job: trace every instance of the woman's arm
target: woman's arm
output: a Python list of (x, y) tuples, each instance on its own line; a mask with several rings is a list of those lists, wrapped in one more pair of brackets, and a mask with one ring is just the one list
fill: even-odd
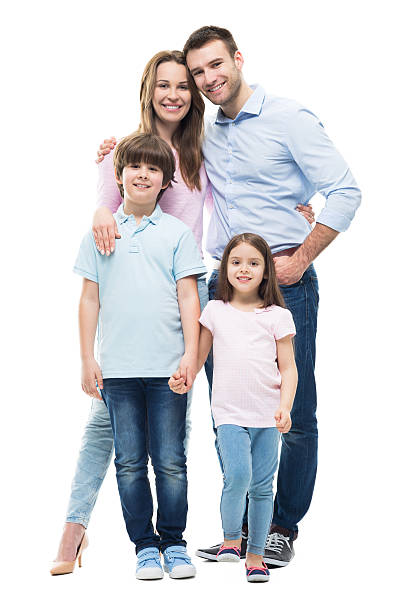
[(296, 391), (298, 378), (294, 355), (293, 345), (291, 336), (289, 335), (276, 341), (277, 353), (277, 360), (278, 366), (281, 376), (280, 403), (279, 408), (275, 414), (276, 426), (281, 433), (286, 433), (290, 430), (291, 424), (290, 412), (292, 407)]
[(113, 150), (103, 158), (102, 162), (98, 164), (97, 203), (98, 207), (94, 215), (92, 229), (97, 248), (103, 255), (109, 255), (115, 250), (115, 238), (120, 238), (116, 222), (112, 214), (116, 212), (122, 201), (121, 195), (115, 179), (113, 160), (114, 151)]
[(80, 343), (82, 366), (82, 371), (81, 382), (83, 391), (92, 397), (97, 399), (102, 400), (97, 388), (102, 389), (103, 385), (102, 374), (99, 366), (94, 357), (94, 344), (98, 320), (99, 306), (99, 296), (98, 283), (84, 278), (79, 307), (79, 319)]

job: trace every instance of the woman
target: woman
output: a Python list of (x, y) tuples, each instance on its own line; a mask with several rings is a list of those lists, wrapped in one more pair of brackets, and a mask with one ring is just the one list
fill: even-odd
[[(159, 203), (163, 211), (179, 218), (191, 228), (201, 253), (204, 202), (212, 206), (210, 186), (204, 167), (201, 146), (203, 126), (204, 103), (186, 67), (182, 53), (178, 51), (164, 51), (156, 54), (148, 63), (142, 76), (140, 93), (141, 115), (138, 131), (145, 133), (155, 133), (165, 140), (173, 149), (176, 160), (176, 181), (164, 194)], [(85, 429), (74, 478), (63, 535), (51, 573), (57, 575), (72, 572), (77, 559), (86, 545), (85, 531), (113, 453), (113, 438), (108, 412), (103, 402), (94, 399), (89, 419)], [(115, 247), (114, 239), (117, 229), (112, 213), (116, 211), (122, 200), (114, 177), (113, 154), (102, 156), (113, 148), (116, 141), (111, 139), (102, 150), (98, 161), (104, 160), (99, 165), (98, 209), (94, 215), (93, 230), (97, 246), (104, 255), (109, 255)], [(198, 291), (202, 310), (208, 301), (208, 295), (205, 277), (198, 279)], [(313, 217), (311, 208), (305, 207), (302, 212), (311, 223)], [(187, 440), (190, 426), (187, 425)]]

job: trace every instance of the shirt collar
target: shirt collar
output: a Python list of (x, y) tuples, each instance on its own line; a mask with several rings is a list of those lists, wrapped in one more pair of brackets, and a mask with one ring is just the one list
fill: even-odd
[(248, 115), (257, 116), (261, 113), (262, 106), (266, 95), (264, 89), (259, 85), (255, 84), (250, 86), (253, 92), (248, 99), (236, 117), (233, 119), (225, 116), (221, 108), (218, 109), (218, 111), (215, 123), (226, 123), (235, 122), (240, 120)]
[[(143, 217), (143, 220), (147, 220), (155, 225), (159, 222), (162, 215), (162, 211), (158, 203), (152, 213), (148, 218), (145, 214)], [(126, 215), (124, 212), (124, 203), (122, 202), (119, 207), (115, 214), (115, 219), (121, 223), (125, 223), (132, 215)]]

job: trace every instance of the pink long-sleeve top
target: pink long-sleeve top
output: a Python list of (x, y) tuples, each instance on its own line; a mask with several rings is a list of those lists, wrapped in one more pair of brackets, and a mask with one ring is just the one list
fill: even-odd
[[(200, 171), (201, 189), (190, 190), (185, 183), (181, 175), (177, 150), (173, 150), (176, 162), (175, 182), (165, 192), (159, 202), (162, 211), (178, 218), (186, 224), (192, 231), (202, 257), (203, 217), (204, 203), (211, 212), (213, 203), (210, 185), (203, 162)], [(97, 206), (106, 206), (114, 214), (122, 202), (122, 198), (115, 179), (113, 160), (114, 150), (111, 151), (98, 166), (99, 170), (99, 175), (97, 191)]]

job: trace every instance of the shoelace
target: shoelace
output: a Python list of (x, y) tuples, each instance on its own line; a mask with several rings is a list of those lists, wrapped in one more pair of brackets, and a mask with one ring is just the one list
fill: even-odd
[(266, 544), (265, 548), (274, 552), (280, 553), (282, 550), (284, 543), (288, 543), (288, 538), (276, 532), (269, 534)]

